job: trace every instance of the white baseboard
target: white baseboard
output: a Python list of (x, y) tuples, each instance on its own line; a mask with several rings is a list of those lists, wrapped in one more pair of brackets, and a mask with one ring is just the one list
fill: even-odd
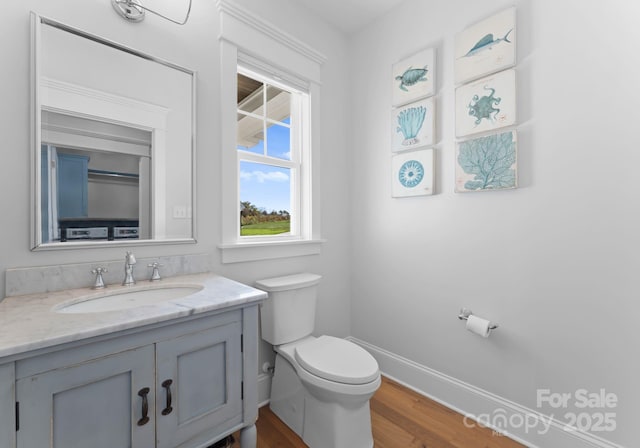
[(258, 374), (258, 402), (259, 408), (269, 403), (270, 396), (271, 384), (272, 375), (264, 373)]
[(371, 353), (377, 361), (383, 374), (411, 389), (462, 414), (465, 424), (489, 427), (496, 432), (496, 437), (507, 436), (532, 448), (560, 447), (565, 448), (585, 448), (589, 447), (608, 448), (625, 448), (619, 445), (585, 432), (567, 430), (565, 423), (518, 404), (395, 354), (356, 338), (348, 337), (347, 339), (361, 346)]

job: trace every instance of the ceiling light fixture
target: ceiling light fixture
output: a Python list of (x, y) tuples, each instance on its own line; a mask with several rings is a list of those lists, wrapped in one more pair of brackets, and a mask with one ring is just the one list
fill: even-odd
[(112, 0), (111, 2), (113, 7), (120, 16), (131, 22), (139, 22), (143, 20), (145, 16), (145, 10), (178, 25), (184, 25), (188, 21), (192, 4), (192, 0), (189, 0), (189, 6), (185, 17), (183, 21), (177, 21), (161, 14), (153, 10), (142, 5), (140, 0)]

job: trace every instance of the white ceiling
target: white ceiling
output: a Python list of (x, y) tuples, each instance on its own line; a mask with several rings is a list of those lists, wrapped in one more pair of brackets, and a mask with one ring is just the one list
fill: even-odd
[(345, 33), (350, 34), (357, 31), (380, 16), (387, 12), (405, 0), (297, 0)]

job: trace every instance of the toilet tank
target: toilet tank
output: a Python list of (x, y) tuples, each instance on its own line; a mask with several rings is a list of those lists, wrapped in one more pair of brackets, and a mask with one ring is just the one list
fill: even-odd
[(316, 300), (317, 289), (321, 276), (309, 273), (302, 273), (293, 275), (260, 280), (255, 283), (256, 287), (268, 293), (268, 297), (260, 306), (261, 331), (262, 339), (274, 345), (280, 345), (297, 340), (309, 335), (313, 332), (315, 322)]

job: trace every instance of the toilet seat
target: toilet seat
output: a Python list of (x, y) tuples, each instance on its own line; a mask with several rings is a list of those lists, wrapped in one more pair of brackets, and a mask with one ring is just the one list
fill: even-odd
[(346, 340), (330, 336), (320, 336), (295, 347), (294, 356), (299, 365), (308, 372), (321, 378), (340, 383), (358, 385), (370, 383), (379, 377), (378, 364), (371, 354), (359, 346)]

